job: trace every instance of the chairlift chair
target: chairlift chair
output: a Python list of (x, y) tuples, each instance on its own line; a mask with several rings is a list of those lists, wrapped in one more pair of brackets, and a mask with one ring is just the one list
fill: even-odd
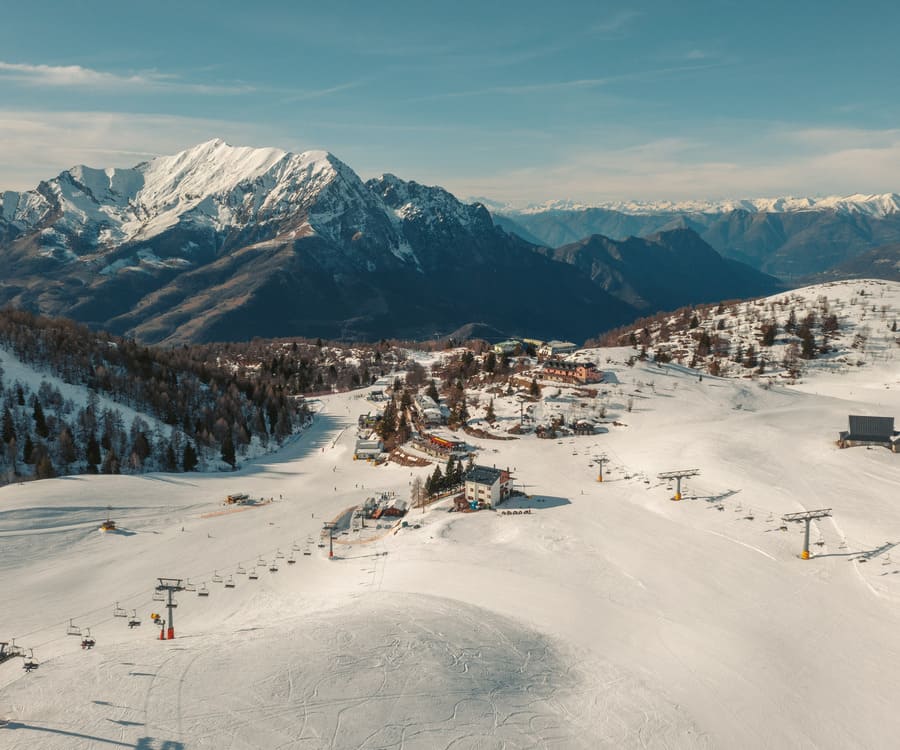
[(185, 591), (194, 592), (196, 591), (196, 585), (191, 582), (190, 579), (187, 579), (183, 588), (184, 588)]
[(91, 636), (90, 632), (90, 628), (86, 628), (82, 634), (82, 638), (81, 645), (82, 649), (91, 650), (95, 645), (95, 639)]
[(39, 664), (34, 658), (33, 653), (33, 649), (29, 649), (29, 652), (23, 664), (23, 668), (26, 672), (30, 672), (38, 668)]
[(292, 550), (295, 551), (301, 551), (301, 548), (297, 541), (294, 541), (292, 545)]
[(308, 556), (312, 555), (311, 554), (311, 551), (309, 547), (306, 547), (303, 551), (303, 555)]
[(161, 590), (155, 590), (152, 596), (153, 601), (161, 602), (165, 601), (165, 596)]
[(223, 577), (218, 574), (217, 570), (214, 570), (214, 574), (211, 578), (212, 583), (222, 583), (224, 579), (223, 578)]
[(278, 559), (284, 559), (284, 553), (282, 553), (279, 548), (278, 550), (276, 550), (275, 558)]
[(136, 610), (133, 609), (130, 614), (128, 620), (128, 627), (131, 629), (141, 625), (141, 620), (136, 614)]
[(270, 572), (277, 572), (278, 570), (277, 562), (274, 560), (269, 564), (268, 568)]
[(295, 564), (296, 560), (295, 556), (292, 551), (290, 556), (287, 558), (286, 562), (289, 564)]
[(266, 563), (265, 559), (261, 556), (257, 558), (257, 566), (264, 566), (267, 564)]
[(251, 580), (258, 580), (259, 577), (257, 572), (255, 568), (251, 569), (248, 575), (248, 579)]
[(82, 636), (81, 628), (74, 625), (73, 620), (70, 619), (67, 628), (66, 634), (72, 636)]
[(121, 617), (123, 618), (128, 616), (126, 610), (120, 607), (117, 601), (113, 610), (113, 617)]
[(242, 565), (238, 564), (238, 565), (235, 571), (235, 574), (240, 575), (246, 575), (246, 571), (243, 567)]
[(197, 590), (197, 595), (200, 597), (209, 597), (209, 591), (204, 582), (200, 586)]
[(235, 583), (233, 579), (233, 576), (229, 576), (229, 577), (224, 583), (224, 587), (227, 588), (235, 588)]

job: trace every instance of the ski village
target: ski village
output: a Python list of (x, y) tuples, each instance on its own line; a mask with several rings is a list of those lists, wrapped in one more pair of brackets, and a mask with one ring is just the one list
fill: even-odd
[[(688, 308), (641, 321), (584, 344), (534, 338), (394, 346), (369, 364), (360, 382), (326, 382), (281, 414), (276, 407), (246, 439), (214, 449), (185, 442), (135, 399), (122, 403), (20, 355), (11, 343), (0, 349), (7, 422), (3, 441), (31, 439), (36, 401), (51, 428), (81, 409), (116, 410), (148, 440), (149, 453), (120, 448), (116, 470), (108, 470), (115, 436), (90, 461), (103, 469), (77, 474), (45, 454), (47, 479), (0, 486), (0, 569), (4, 602), (0, 620), (0, 748), (122, 748), (153, 750), (268, 748), (895, 748), (900, 730), (900, 516), (900, 282), (846, 280), (754, 300)], [(360, 369), (365, 354), (347, 346), (332, 355)], [(154, 462), (154, 446), (167, 446), (173, 466)]]

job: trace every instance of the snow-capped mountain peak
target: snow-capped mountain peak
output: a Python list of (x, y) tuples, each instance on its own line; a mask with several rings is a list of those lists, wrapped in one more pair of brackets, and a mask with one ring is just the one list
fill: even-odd
[(600, 209), (634, 215), (666, 214), (670, 213), (689, 214), (717, 214), (740, 210), (750, 213), (790, 213), (808, 211), (834, 211), (847, 214), (862, 214), (878, 218), (900, 212), (900, 194), (894, 193), (878, 194), (856, 194), (845, 196), (805, 197), (786, 196), (770, 198), (707, 200), (657, 201), (644, 201), (638, 200), (589, 203), (568, 199), (547, 201), (537, 204), (519, 206), (490, 201), (491, 210), (501, 214), (514, 215), (529, 215), (557, 211), (582, 211), (592, 209)]

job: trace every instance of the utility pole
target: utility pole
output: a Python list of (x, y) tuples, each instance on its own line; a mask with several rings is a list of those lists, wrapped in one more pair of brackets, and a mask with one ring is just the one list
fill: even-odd
[(800, 558), (806, 560), (810, 559), (809, 548), (810, 526), (812, 520), (831, 516), (831, 508), (787, 514), (782, 516), (782, 520), (786, 522), (805, 522), (804, 537), (804, 543)]
[(174, 619), (173, 611), (177, 604), (173, 598), (173, 594), (184, 589), (182, 585), (182, 579), (162, 578), (158, 578), (159, 583), (155, 589), (160, 592), (166, 591), (168, 595), (166, 605), (168, 612), (168, 630), (163, 626), (160, 636), (160, 640), (174, 639), (175, 635), (174, 628)]
[(671, 499), (675, 501), (679, 501), (682, 499), (681, 486), (681, 479), (689, 477), (699, 475), (700, 471), (699, 469), (691, 469), (689, 470), (680, 470), (660, 473), (656, 476), (660, 479), (667, 479), (665, 480), (675, 479), (677, 483), (677, 486), (675, 494)]
[(325, 530), (328, 531), (329, 543), (329, 559), (333, 559), (334, 556), (333, 551), (333, 540), (334, 538), (333, 533), (337, 526), (336, 522), (327, 522), (323, 524)]

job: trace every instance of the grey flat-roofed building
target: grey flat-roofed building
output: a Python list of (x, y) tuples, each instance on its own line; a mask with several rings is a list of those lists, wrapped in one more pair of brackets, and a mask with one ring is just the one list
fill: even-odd
[(894, 428), (894, 417), (888, 417), (857, 415), (848, 415), (849, 429), (839, 433), (839, 446), (843, 448), (859, 445), (882, 445), (897, 453), (900, 448), (900, 434)]

